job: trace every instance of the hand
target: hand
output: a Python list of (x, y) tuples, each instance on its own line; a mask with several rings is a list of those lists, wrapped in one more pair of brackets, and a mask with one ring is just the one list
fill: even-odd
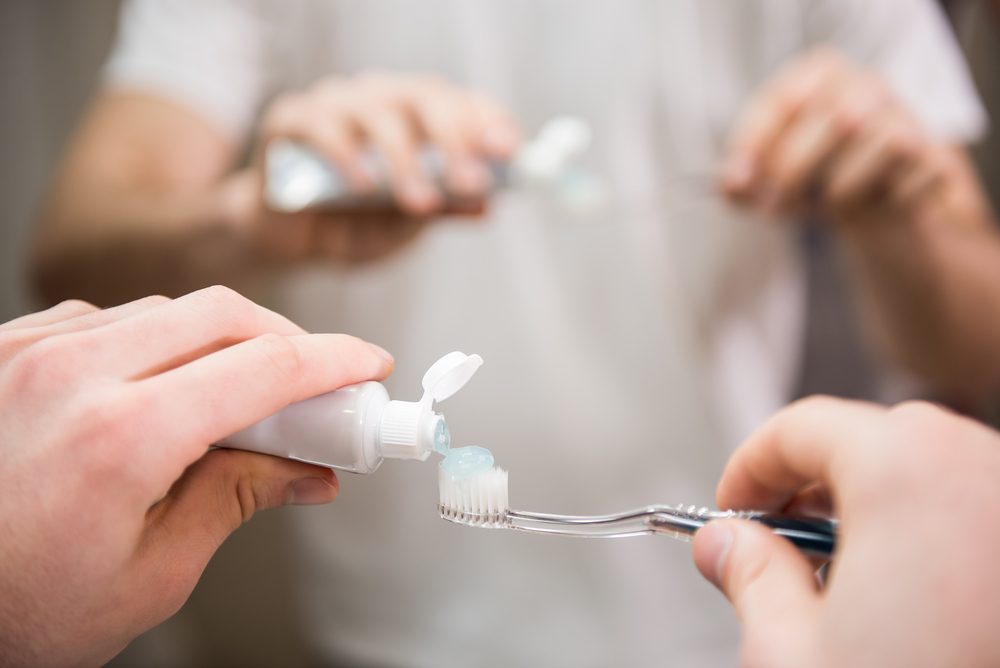
[(824, 47), (792, 62), (762, 89), (738, 122), (722, 175), (722, 188), (732, 200), (772, 214), (795, 214), (816, 204), (825, 208), (838, 222), (848, 222), (875, 211), (882, 218), (887, 207), (904, 210), (917, 204), (940, 184), (947, 160), (939, 159), (946, 148), (938, 146), (892, 91), (880, 75), (855, 66), (836, 52)]
[(327, 503), (337, 495), (337, 480), (329, 469), (230, 449), (207, 451), (213, 443), (297, 401), (355, 382), (385, 377), (391, 370), (391, 358), (378, 348), (344, 335), (308, 334), (294, 324), (224, 288), (215, 287), (172, 300), (155, 296), (103, 311), (81, 302), (69, 302), (0, 326), (0, 655), (3, 665), (96, 665), (107, 661), (137, 635), (169, 617), (183, 604), (211, 556), (228, 534), (260, 510), (288, 503)]
[(892, 409), (819, 397), (799, 402), (776, 416), (736, 451), (724, 473), (717, 492), (719, 507), (832, 511), (840, 520), (838, 547), (825, 589), (819, 587), (811, 565), (790, 543), (749, 522), (717, 522), (699, 531), (694, 541), (695, 560), (702, 573), (719, 587), (732, 602), (744, 626), (743, 666), (1000, 666), (1000, 648), (996, 630), (1000, 620), (1000, 460), (1000, 435), (989, 428), (926, 403), (908, 403)]
[[(375, 150), (386, 162), (390, 186), (399, 211), (355, 214), (308, 212), (288, 216), (266, 211), (260, 197), (263, 174), (262, 149), (255, 170), (237, 176), (228, 186), (235, 217), (256, 221), (265, 237), (263, 245), (272, 250), (279, 248), (292, 257), (311, 255), (351, 262), (363, 262), (380, 258), (413, 240), (425, 226), (429, 216), (444, 213), (480, 214), (492, 183), (487, 161), (509, 160), (519, 143), (519, 129), (511, 116), (487, 96), (462, 89), (437, 77), (372, 73), (349, 78), (333, 77), (322, 79), (307, 90), (280, 95), (265, 112), (257, 143), (261, 149), (276, 139), (289, 138), (312, 146), (341, 168), (349, 184), (361, 194), (376, 187), (361, 158), (367, 150)], [(461, 202), (450, 201), (420, 165), (419, 154), (428, 144), (441, 151), (445, 161), (444, 187)]]

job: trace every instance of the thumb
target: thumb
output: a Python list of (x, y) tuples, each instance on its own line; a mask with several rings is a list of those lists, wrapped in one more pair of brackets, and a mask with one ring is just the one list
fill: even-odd
[(335, 499), (339, 490), (337, 478), (331, 469), (271, 456), (235, 450), (220, 449), (211, 451), (189, 467), (172, 487), (166, 497), (150, 510), (140, 552), (150, 561), (170, 565), (169, 570), (182, 581), (188, 580), (192, 587), (216, 550), (229, 535), (259, 511), (287, 504), (309, 505), (327, 503)]
[[(727, 520), (710, 523), (696, 533), (693, 547), (695, 563), (701, 573), (721, 590), (733, 605), (744, 627), (745, 646), (774, 657), (790, 655), (789, 649), (805, 640), (818, 612), (820, 600), (819, 586), (811, 564), (790, 542), (758, 524), (748, 521)], [(759, 665), (784, 665), (787, 661), (765, 662)]]

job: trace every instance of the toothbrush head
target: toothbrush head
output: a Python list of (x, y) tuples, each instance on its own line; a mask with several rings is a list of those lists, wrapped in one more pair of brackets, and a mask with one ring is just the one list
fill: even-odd
[(508, 526), (507, 514), (509, 509), (508, 500), (508, 472), (502, 469), (493, 467), (486, 471), (463, 479), (455, 479), (445, 471), (439, 468), (439, 512), (441, 517), (449, 521), (470, 526), (492, 528), (504, 528)]

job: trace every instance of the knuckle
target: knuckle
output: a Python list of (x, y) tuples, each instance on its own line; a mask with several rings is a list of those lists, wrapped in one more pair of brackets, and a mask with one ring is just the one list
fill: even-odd
[(247, 453), (234, 450), (220, 449), (210, 453), (197, 465), (205, 469), (204, 475), (220, 482), (217, 486), (218, 496), (216, 500), (215, 509), (220, 515), (228, 519), (230, 530), (234, 530), (241, 524), (249, 520), (262, 505), (255, 486), (252, 472), (245, 464)]
[(837, 70), (847, 66), (848, 61), (840, 50), (828, 44), (817, 47), (811, 51), (807, 57), (807, 62), (813, 66), (826, 70)]
[(729, 571), (726, 577), (727, 581), (727, 589), (736, 597), (742, 596), (765, 574), (770, 563), (770, 552), (766, 550), (747, 550), (738, 554), (738, 559), (730, 557)]
[(114, 391), (107, 388), (100, 388), (76, 396), (69, 404), (67, 423), (73, 431), (77, 440), (92, 455), (98, 452), (116, 452), (130, 444), (134, 424), (141, 413), (127, 393)]
[(365, 68), (358, 73), (355, 77), (357, 81), (365, 82), (381, 80), (385, 75), (383, 70), (376, 68)]
[(252, 307), (252, 302), (231, 288), (221, 285), (215, 285), (200, 290), (190, 295), (190, 300), (199, 306), (203, 306), (214, 311), (241, 314)]
[(350, 139), (340, 126), (333, 124), (317, 124), (314, 130), (313, 139), (317, 146), (328, 153), (338, 162), (354, 160), (356, 153)]
[(789, 410), (794, 410), (806, 412), (823, 412), (841, 404), (842, 400), (830, 395), (818, 394), (796, 400), (790, 405)]
[(264, 115), (263, 126), (266, 131), (273, 134), (286, 131), (296, 125), (304, 103), (304, 99), (302, 93), (285, 93), (274, 100)]
[(908, 457), (910, 449), (919, 442), (922, 451), (928, 455), (938, 450), (946, 451), (949, 444), (960, 438), (961, 423), (956, 421), (954, 415), (945, 409), (925, 401), (907, 401), (891, 408), (888, 413), (888, 434), (886, 438), (887, 445), (881, 449), (885, 454), (885, 465), (892, 471), (897, 470), (900, 462)]
[(359, 84), (371, 90), (381, 89), (391, 85), (399, 79), (397, 77), (381, 69), (374, 68), (364, 70), (357, 75), (356, 80)]
[(349, 83), (343, 76), (327, 76), (317, 80), (309, 89), (316, 93), (328, 94), (332, 93), (336, 94), (342, 92)]
[(868, 95), (877, 100), (884, 101), (891, 97), (892, 93), (891, 88), (888, 82), (885, 78), (874, 72), (869, 71), (865, 71), (857, 75), (861, 93)]
[(343, 359), (348, 360), (356, 360), (362, 357), (366, 357), (370, 350), (369, 344), (357, 337), (347, 334), (340, 333), (331, 335), (332, 346)]
[(0, 360), (10, 360), (19, 352), (27, 347), (34, 341), (38, 339), (38, 334), (30, 329), (12, 329), (0, 331)]
[(908, 128), (904, 127), (900, 127), (889, 136), (888, 143), (888, 148), (892, 154), (904, 159), (915, 157), (919, 150), (919, 140), (915, 133)]
[(218, 285), (202, 289), (187, 296), (188, 306), (194, 313), (196, 317), (206, 319), (223, 335), (242, 337), (244, 333), (255, 331), (259, 310), (256, 304), (232, 289), (225, 286)]
[(98, 307), (86, 301), (77, 299), (68, 299), (59, 303), (55, 308), (79, 315), (90, 313), (100, 310)]
[(162, 295), (151, 295), (131, 302), (131, 305), (142, 308), (151, 308), (165, 304), (174, 301), (170, 298)]
[(778, 87), (762, 98), (761, 108), (768, 109), (774, 114), (780, 117), (789, 117), (795, 114), (806, 104), (808, 95), (801, 86), (789, 86)]
[(802, 167), (797, 159), (787, 150), (779, 150), (771, 166), (770, 175), (771, 187), (781, 194), (790, 194), (797, 189), (798, 183), (802, 175)]
[(11, 361), (8, 378), (16, 388), (27, 391), (51, 391), (73, 383), (78, 378), (81, 353), (80, 346), (74, 343), (75, 339), (69, 335), (58, 335), (36, 341), (19, 351)]
[(151, 305), (159, 305), (167, 303), (172, 301), (172, 298), (159, 294), (151, 295), (138, 300), (139, 303)]
[(436, 92), (448, 89), (451, 87), (446, 78), (439, 74), (435, 73), (424, 73), (415, 77), (414, 82), (419, 89), (431, 92)]
[(107, 481), (114, 484), (123, 496), (145, 500), (153, 483), (161, 472), (152, 468), (148, 457), (136, 450), (148, 436), (150, 417), (158, 412), (154, 399), (144, 402), (138, 394), (119, 386), (98, 388), (85, 396), (76, 398), (71, 403), (66, 424), (70, 426), (74, 440), (82, 451), (79, 468), (85, 479)]
[(303, 370), (303, 362), (298, 347), (286, 337), (272, 333), (266, 333), (254, 339), (254, 344), (265, 365), (271, 369), (279, 383), (290, 383), (300, 376)]
[(245, 523), (250, 520), (257, 511), (257, 509), (263, 507), (263, 505), (258, 497), (257, 489), (251, 476), (247, 474), (236, 475), (235, 486), (236, 498), (238, 506), (240, 523)]
[(926, 426), (938, 424), (947, 414), (942, 408), (925, 401), (912, 400), (903, 402), (890, 408), (888, 415), (894, 421), (903, 423)]

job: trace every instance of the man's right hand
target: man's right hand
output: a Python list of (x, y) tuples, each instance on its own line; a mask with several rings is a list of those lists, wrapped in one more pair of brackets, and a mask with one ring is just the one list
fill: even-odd
[(892, 409), (834, 399), (820, 398), (804, 400), (778, 414), (736, 451), (723, 474), (716, 497), (720, 507), (771, 510), (814, 510), (840, 518), (838, 546), (825, 589), (819, 587), (811, 565), (791, 544), (752, 522), (711, 523), (696, 534), (694, 549), (697, 567), (730, 598), (744, 627), (742, 665), (792, 668), (802, 666), (1000, 666), (1000, 643), (997, 638), (1000, 605), (1000, 435), (985, 426), (925, 403), (908, 403)]

